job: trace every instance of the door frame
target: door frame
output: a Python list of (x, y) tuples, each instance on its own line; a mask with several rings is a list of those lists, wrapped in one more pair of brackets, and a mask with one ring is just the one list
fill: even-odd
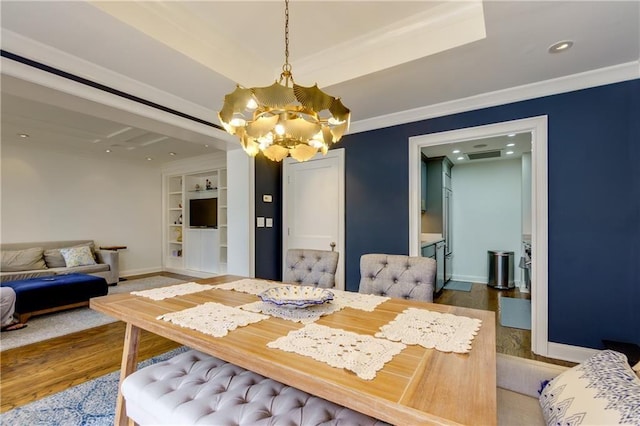
[[(306, 162), (310, 163), (314, 161), (330, 158), (338, 158), (339, 176), (338, 180), (339, 192), (338, 197), (339, 201), (338, 206), (338, 234), (336, 244), (336, 250), (339, 254), (336, 274), (337, 282), (336, 289), (341, 290), (345, 290), (345, 259), (346, 255), (345, 250), (345, 148), (330, 149), (325, 156), (319, 153)], [(283, 160), (282, 195), (282, 272), (284, 276), (286, 257), (288, 247), (287, 229), (288, 217), (287, 213), (289, 200), (287, 195), (286, 184), (290, 175), (290, 166), (298, 162), (293, 159), (288, 157)]]
[(549, 356), (548, 325), (548, 165), (547, 161), (548, 117), (544, 115), (529, 118), (418, 136), (409, 137), (409, 252), (411, 256), (420, 256), (420, 155), (422, 147), (454, 143), (472, 139), (477, 139), (513, 133), (531, 132), (532, 137), (532, 236), (532, 258), (531, 281), (532, 322), (531, 349), (536, 355)]

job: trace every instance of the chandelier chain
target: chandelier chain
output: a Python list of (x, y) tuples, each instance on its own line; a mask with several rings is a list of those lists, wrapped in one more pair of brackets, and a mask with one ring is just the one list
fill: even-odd
[(283, 70), (282, 77), (284, 77), (287, 85), (290, 78), (293, 82), (293, 78), (291, 72), (292, 67), (289, 63), (289, 0), (285, 0), (285, 63), (283, 66)]

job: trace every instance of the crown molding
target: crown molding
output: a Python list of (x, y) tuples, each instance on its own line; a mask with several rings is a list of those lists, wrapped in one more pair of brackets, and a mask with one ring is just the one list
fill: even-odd
[(640, 78), (640, 60), (563, 77), (497, 91), (433, 105), (426, 106), (353, 122), (351, 124), (349, 134), (358, 133), (443, 116), (511, 103), (531, 99), (563, 93)]

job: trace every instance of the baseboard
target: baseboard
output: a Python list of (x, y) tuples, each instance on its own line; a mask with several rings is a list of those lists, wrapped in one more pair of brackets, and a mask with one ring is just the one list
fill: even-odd
[(548, 351), (545, 357), (579, 363), (584, 361), (599, 352), (601, 350), (557, 343), (549, 342), (547, 347)]
[(160, 267), (155, 267), (153, 268), (132, 269), (130, 270), (120, 271), (119, 276), (122, 277), (127, 277), (146, 274), (162, 272), (163, 269)]

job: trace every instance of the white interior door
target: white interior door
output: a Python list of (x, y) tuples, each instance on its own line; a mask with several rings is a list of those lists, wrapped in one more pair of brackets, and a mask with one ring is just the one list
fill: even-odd
[(336, 288), (344, 290), (344, 149), (331, 150), (323, 157), (320, 153), (308, 161), (299, 163), (289, 158), (285, 159), (283, 169), (283, 271), (286, 253), (289, 248), (332, 250), (332, 243), (339, 254), (338, 267), (336, 273)]

